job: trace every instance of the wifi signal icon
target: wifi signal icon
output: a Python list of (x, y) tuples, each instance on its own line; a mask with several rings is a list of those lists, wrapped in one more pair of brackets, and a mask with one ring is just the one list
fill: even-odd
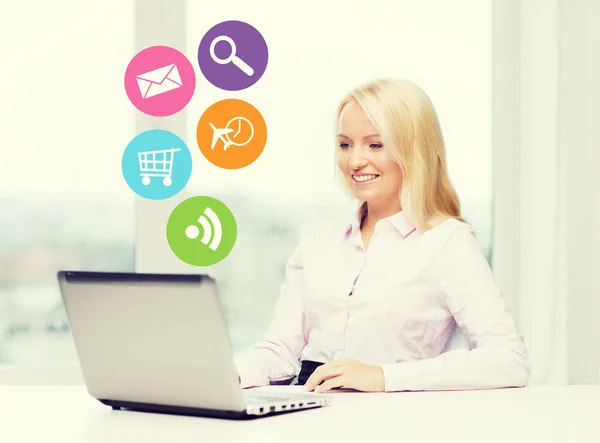
[[(214, 251), (216, 251), (221, 242), (223, 230), (222, 229), (222, 225), (220, 220), (216, 213), (208, 206), (196, 221), (202, 226), (203, 235), (200, 241)], [(200, 230), (197, 225), (193, 224), (187, 227), (185, 231), (186, 236), (190, 239), (196, 239), (200, 234)]]
[(215, 198), (207, 196), (195, 196), (185, 199), (176, 206), (169, 217), (166, 228), (167, 241), (172, 252), (182, 261), (193, 266), (210, 266), (219, 262), (229, 255), (235, 245), (237, 237), (237, 225), (235, 217), (231, 210), (222, 202)]

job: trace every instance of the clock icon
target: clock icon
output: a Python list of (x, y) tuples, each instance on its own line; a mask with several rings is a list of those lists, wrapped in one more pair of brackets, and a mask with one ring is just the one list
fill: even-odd
[(205, 110), (198, 122), (196, 129), (196, 137), (200, 150), (207, 160), (216, 166), (226, 169), (238, 169), (248, 166), (258, 158), (266, 147), (267, 137), (267, 128), (262, 114), (250, 103), (237, 99), (227, 99), (214, 103)]
[(213, 140), (211, 148), (214, 149), (217, 141), (220, 140), (223, 142), (223, 147), (225, 151), (232, 145), (241, 147), (246, 145), (254, 138), (254, 127), (249, 119), (239, 116), (233, 118), (226, 124), (224, 128), (216, 128), (212, 123), (208, 122), (213, 131)]
[(243, 146), (249, 143), (252, 139), (254, 135), (254, 128), (251, 122), (247, 118), (243, 117), (234, 117), (227, 123), (226, 128), (235, 130), (233, 132), (228, 134), (227, 137), (233, 145), (239, 146)]

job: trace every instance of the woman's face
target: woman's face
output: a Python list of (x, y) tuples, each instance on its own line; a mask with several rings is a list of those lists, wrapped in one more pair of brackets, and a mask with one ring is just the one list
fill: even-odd
[(343, 109), (340, 115), (338, 126), (338, 165), (356, 198), (369, 203), (384, 204), (398, 204), (398, 197), (402, 182), (402, 177), (399, 165), (388, 156), (383, 146), (383, 141), (377, 130), (356, 100), (351, 100)]

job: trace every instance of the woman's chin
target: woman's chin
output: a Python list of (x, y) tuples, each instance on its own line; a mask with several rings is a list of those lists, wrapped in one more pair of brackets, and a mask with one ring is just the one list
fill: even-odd
[(367, 201), (385, 199), (385, 192), (382, 192), (381, 186), (377, 186), (378, 178), (372, 183), (365, 184), (357, 182), (351, 179), (351, 181), (349, 184), (352, 192), (355, 198), (362, 201)]
[(368, 202), (368, 201), (372, 200), (376, 200), (378, 196), (378, 192), (373, 192), (373, 190), (363, 189), (358, 189), (354, 188), (353, 191), (354, 196), (359, 200)]

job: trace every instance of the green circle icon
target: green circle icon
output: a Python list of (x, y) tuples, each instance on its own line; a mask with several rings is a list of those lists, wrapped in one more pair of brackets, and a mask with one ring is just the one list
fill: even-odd
[(172, 212), (167, 223), (167, 238), (170, 248), (177, 257), (188, 264), (196, 266), (208, 266), (217, 263), (225, 258), (232, 250), (237, 238), (237, 226), (234, 215), (225, 204), (215, 198), (204, 196), (195, 196), (182, 201)]

